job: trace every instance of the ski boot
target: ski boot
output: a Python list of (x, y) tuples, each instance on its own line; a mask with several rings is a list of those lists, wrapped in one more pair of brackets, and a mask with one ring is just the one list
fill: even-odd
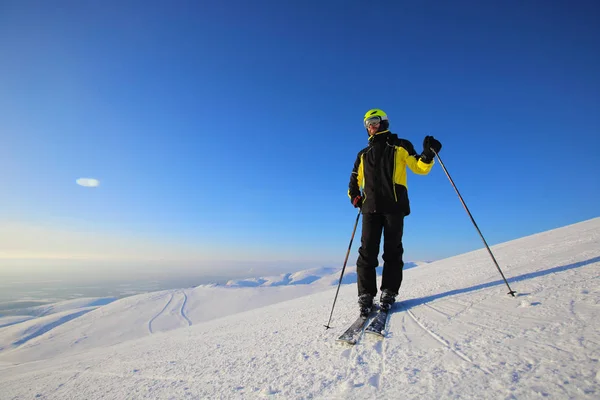
[(360, 315), (364, 317), (368, 317), (373, 307), (373, 296), (369, 294), (363, 294), (358, 297), (358, 302), (360, 309)]
[(395, 302), (397, 294), (389, 290), (385, 289), (382, 292), (380, 299), (380, 308), (383, 310), (390, 310), (392, 306)]

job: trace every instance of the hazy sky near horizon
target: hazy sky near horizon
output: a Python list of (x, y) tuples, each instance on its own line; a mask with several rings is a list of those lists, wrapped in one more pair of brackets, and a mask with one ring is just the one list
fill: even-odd
[[(421, 152), (423, 136), (431, 133), (443, 143), (441, 155), (490, 245), (599, 216), (600, 196), (600, 159), (596, 154), (600, 144), (600, 5), (593, 1), (539, 3), (518, 1), (495, 3), (475, 1), (437, 2), (249, 2), (227, 0), (200, 4), (192, 1), (67, 2), (0, 1), (0, 168), (4, 193), (0, 197), (0, 270), (60, 265), (61, 260), (138, 265), (177, 265), (184, 269), (244, 268), (243, 265), (282, 265), (282, 269), (342, 265), (356, 214), (345, 194), (356, 153), (368, 143), (361, 118), (369, 108), (383, 108), (390, 116), (390, 130), (407, 139)], [(412, 214), (406, 219), (405, 254), (406, 261), (433, 260), (481, 248), (482, 243), (438, 163), (428, 177), (408, 175)], [(356, 238), (349, 262), (354, 265), (360, 240)]]

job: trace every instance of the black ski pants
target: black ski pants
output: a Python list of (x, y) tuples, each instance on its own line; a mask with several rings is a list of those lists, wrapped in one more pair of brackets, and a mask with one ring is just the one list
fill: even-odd
[(398, 294), (403, 275), (403, 247), (402, 243), (404, 215), (400, 214), (363, 213), (361, 245), (357, 262), (357, 271), (358, 295), (369, 294), (377, 296), (376, 270), (382, 233), (384, 238), (383, 253), (382, 257), (384, 262), (383, 268), (381, 290), (388, 290)]

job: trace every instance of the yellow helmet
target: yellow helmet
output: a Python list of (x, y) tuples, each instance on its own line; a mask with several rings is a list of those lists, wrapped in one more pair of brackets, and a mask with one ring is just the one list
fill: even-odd
[(389, 127), (389, 122), (387, 114), (383, 110), (379, 109), (370, 109), (365, 115), (363, 119), (363, 123), (366, 129), (368, 125), (366, 121), (377, 121), (381, 123), (380, 130), (387, 130)]

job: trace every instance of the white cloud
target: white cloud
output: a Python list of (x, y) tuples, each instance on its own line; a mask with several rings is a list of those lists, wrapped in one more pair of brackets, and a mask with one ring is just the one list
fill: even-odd
[(98, 187), (100, 183), (97, 179), (89, 178), (80, 178), (76, 180), (76, 182), (77, 184), (84, 187)]

